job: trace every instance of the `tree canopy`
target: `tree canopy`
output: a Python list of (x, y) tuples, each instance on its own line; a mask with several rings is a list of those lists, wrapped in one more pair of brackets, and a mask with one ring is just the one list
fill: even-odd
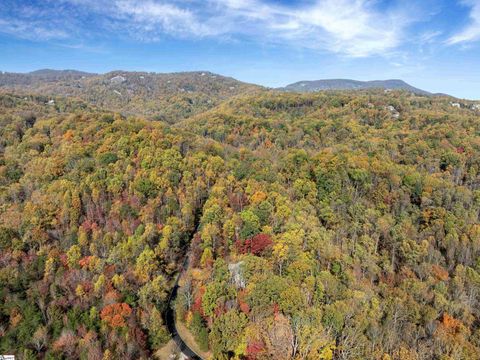
[(176, 275), (188, 251), (191, 263), (176, 303), (178, 319), (186, 324), (203, 350), (210, 349), (214, 359), (477, 359), (480, 351), (480, 116), (467, 102), (460, 108), (451, 106), (449, 98), (372, 90), (359, 92), (332, 92), (301, 94), (267, 91), (235, 97), (181, 121), (153, 121), (102, 110), (74, 99), (56, 98), (54, 107), (43, 96), (0, 94), (0, 353), (15, 353), (24, 358), (149, 359), (170, 338), (161, 318)]

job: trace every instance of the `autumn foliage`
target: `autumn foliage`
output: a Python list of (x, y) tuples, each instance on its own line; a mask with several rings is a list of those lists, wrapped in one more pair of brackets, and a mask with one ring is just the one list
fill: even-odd
[(92, 260), (94, 260), (94, 257), (92, 256), (87, 256), (81, 259), (80, 259), (78, 263), (79, 263), (80, 267), (84, 268), (89, 266)]
[(457, 333), (461, 330), (462, 326), (462, 322), (458, 320), (453, 317), (447, 313), (444, 313), (441, 322), (444, 329), (448, 332), (452, 334), (456, 334)]
[(205, 287), (204, 289), (203, 287), (198, 289), (198, 294), (195, 296), (194, 301), (192, 306), (192, 310), (199, 313), (200, 315), (204, 316), (204, 313), (202, 305), (202, 299), (205, 292)]
[(439, 280), (441, 281), (445, 281), (448, 280), (449, 276), (449, 275), (448, 271), (440, 266), (435, 264), (436, 265), (432, 265), (432, 272), (435, 277)]
[(131, 307), (125, 303), (115, 303), (117, 304), (106, 305), (101, 312), (100, 316), (102, 320), (106, 321), (111, 327), (122, 327), (126, 325), (126, 319), (131, 315), (132, 311)]
[[(23, 358), (149, 359), (171, 339), (162, 315), (182, 265), (189, 264), (174, 303), (179, 322), (184, 318), (197, 343), (215, 359), (458, 359), (478, 359), (480, 348), (480, 228), (479, 224), (480, 194), (480, 114), (473, 103), (463, 99), (461, 108), (451, 107), (451, 97), (419, 96), (397, 91), (323, 92), (303, 94), (259, 90), (256, 94), (241, 94), (216, 106), (222, 97), (198, 97), (183, 83), (178, 85), (188, 90), (171, 97), (166, 108), (149, 101), (149, 116), (159, 116), (159, 122), (105, 111), (99, 99), (94, 109), (74, 96), (55, 99), (55, 106), (48, 105), (49, 96), (0, 93), (0, 354), (16, 353)], [(142, 94), (125, 90), (126, 102), (116, 95), (112, 99), (129, 115), (141, 108)], [(110, 81), (98, 85), (102, 96), (109, 96)], [(212, 79), (210, 91), (218, 91)]]
[(257, 234), (251, 238), (244, 241), (239, 240), (235, 243), (238, 250), (241, 254), (245, 254), (250, 253), (250, 254), (259, 255), (269, 248), (273, 245), (273, 241), (270, 235), (266, 234)]
[(247, 349), (246, 351), (248, 360), (256, 360), (258, 355), (265, 351), (265, 349), (264, 344), (258, 341), (252, 341), (247, 345)]

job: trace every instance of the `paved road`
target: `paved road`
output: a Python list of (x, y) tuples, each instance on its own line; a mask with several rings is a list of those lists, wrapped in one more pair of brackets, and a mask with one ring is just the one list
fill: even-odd
[(204, 360), (200, 356), (193, 351), (183, 340), (180, 336), (177, 330), (176, 325), (176, 320), (175, 311), (173, 307), (176, 298), (177, 298), (179, 286), (178, 284), (184, 270), (188, 268), (189, 258), (189, 253), (187, 253), (187, 256), (182, 267), (180, 272), (177, 277), (176, 281), (168, 300), (167, 309), (164, 315), (165, 324), (173, 339), (183, 354), (185, 354), (189, 359), (194, 360)]

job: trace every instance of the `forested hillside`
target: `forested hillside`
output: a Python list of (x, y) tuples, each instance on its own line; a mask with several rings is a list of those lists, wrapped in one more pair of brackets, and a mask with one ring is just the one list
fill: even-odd
[(479, 153), (480, 117), (475, 104), (463, 104), (459, 109), (446, 100), (380, 92), (306, 95), (271, 95), (235, 100), (185, 123), (185, 127), (222, 143), (228, 149), (239, 150), (232, 175), (217, 182), (204, 208), (200, 232), (194, 244), (197, 255), (185, 291), (187, 300), (180, 303), (179, 313), (201, 338), (208, 327), (210, 347), (218, 359), (234, 354), (254, 359), (476, 359), (480, 353), (479, 307), (480, 275), (480, 158)]
[(255, 91), (262, 87), (244, 83), (237, 80), (208, 72), (189, 72), (160, 74), (156, 73), (116, 71), (105, 74), (92, 74), (74, 71), (41, 70), (27, 74), (9, 73), (0, 73), (0, 88), (5, 90), (23, 94), (39, 93), (44, 95), (69, 97), (85, 101), (89, 104), (120, 113), (124, 115), (138, 115), (155, 120), (160, 120), (172, 123), (212, 108), (219, 104), (223, 101), (237, 95)]
[(388, 91), (393, 90), (402, 90), (412, 92), (418, 95), (434, 95), (426, 91), (414, 87), (401, 80), (396, 79), (386, 80), (362, 81), (347, 79), (324, 79), (326, 80), (302, 81), (291, 84), (279, 89), (280, 90), (291, 92), (315, 92), (327, 90), (354, 90), (377, 89), (383, 89)]
[[(92, 99), (9, 95), (0, 95), (0, 353), (14, 353), (21, 358), (151, 359), (169, 339), (162, 317), (174, 278), (188, 252), (191, 261), (176, 302), (177, 319), (189, 328), (201, 348), (210, 351), (214, 359), (331, 359), (428, 360), (479, 359), (480, 350), (480, 105), (469, 101), (452, 103), (450, 98), (417, 96), (404, 92), (365, 91), (301, 94), (256, 90), (254, 95), (240, 94), (195, 110), (188, 117), (167, 109), (159, 122), (103, 110), (105, 102), (92, 107)], [(153, 104), (162, 112), (174, 97)]]
[[(147, 358), (152, 350), (169, 340), (161, 316), (172, 276), (186, 248), (196, 215), (223, 168), (223, 160), (209, 143), (166, 129), (161, 123), (122, 118), (118, 115), (93, 112), (87, 109), (52, 116), (48, 111), (50, 105), (45, 105), (46, 116), (32, 120), (35, 116), (8, 115), (13, 111), (7, 109), (0, 119), (2, 147), (0, 173), (1, 198), (0, 241), (1, 253), (0, 352), (21, 354), (26, 358), (47, 357), (86, 358), (93, 359), (123, 355), (132, 358)], [(19, 107), (25, 106), (24, 99), (7, 96), (1, 98), (0, 104), (16, 102)]]

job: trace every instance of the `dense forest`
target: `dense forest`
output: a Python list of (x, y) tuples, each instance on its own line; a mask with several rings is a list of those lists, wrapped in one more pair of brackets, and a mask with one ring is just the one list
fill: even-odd
[(187, 255), (190, 259), (175, 305), (177, 320), (189, 329), (199, 347), (216, 359), (308, 359), (451, 360), (480, 358), (480, 106), (473, 102), (415, 95), (407, 92), (375, 90), (296, 94), (249, 88), (245, 92), (214, 101), (184, 116), (172, 108), (155, 121), (141, 112), (127, 116), (79, 97), (52, 97), (6, 93), (0, 95), (0, 353), (14, 353), (21, 359), (144, 359), (158, 357), (158, 352), (170, 339), (162, 317), (171, 289)]
[(52, 70), (39, 70), (28, 74), (10, 73), (0, 73), (0, 90), (13, 91), (17, 94), (30, 95), (31, 93), (81, 99), (90, 105), (96, 106), (118, 112), (125, 116), (140, 115), (148, 119), (173, 123), (217, 106), (223, 101), (237, 95), (262, 89), (260, 86), (244, 83), (235, 79), (208, 72), (155, 73), (116, 71), (104, 74), (93, 74), (69, 70), (60, 71)]

